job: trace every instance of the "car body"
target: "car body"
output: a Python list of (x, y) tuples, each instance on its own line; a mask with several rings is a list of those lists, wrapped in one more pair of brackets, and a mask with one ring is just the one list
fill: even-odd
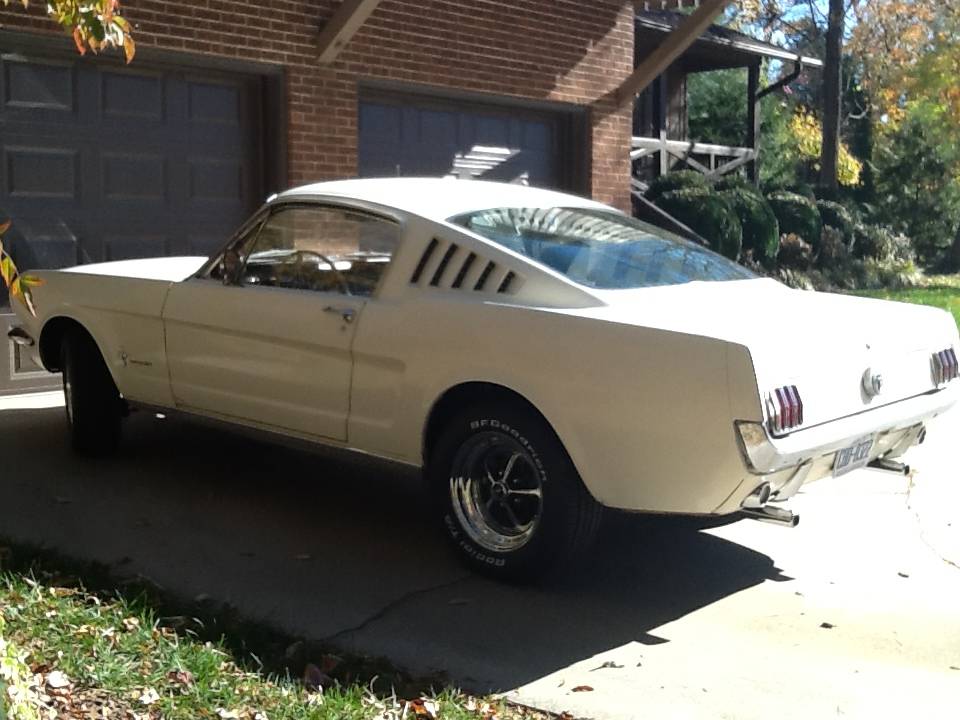
[[(957, 325), (944, 311), (890, 302), (793, 290), (591, 200), (517, 185), (443, 180), (343, 180), (297, 188), (273, 197), (215, 256), (122, 261), (35, 273), (41, 284), (31, 289), (35, 314), (18, 306), (20, 342), (32, 345), (37, 364), (61, 370), (64, 338), (70, 329), (88, 334), (125, 403), (176, 410), (288, 436), (346, 448), (417, 466), (428, 466), (450, 419), (470, 405), (512, 404), (528, 424), (541, 423), (558, 467), (567, 463), (595, 506), (641, 512), (717, 516), (744, 511), (790, 524), (790, 516), (770, 503), (786, 500), (808, 481), (870, 462), (887, 464), (923, 437), (924, 424), (956, 402), (960, 389), (956, 376)], [(500, 567), (513, 550), (481, 539), (465, 551), (476, 564)], [(489, 409), (473, 430), (507, 427)], [(479, 505), (447, 522), (455, 539), (462, 523)], [(533, 499), (545, 503), (543, 474)], [(515, 455), (532, 456), (522, 436)]]

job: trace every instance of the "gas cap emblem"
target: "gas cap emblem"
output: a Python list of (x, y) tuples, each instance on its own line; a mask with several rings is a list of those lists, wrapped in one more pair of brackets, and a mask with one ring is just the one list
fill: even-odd
[(865, 393), (870, 397), (874, 397), (881, 394), (884, 383), (883, 374), (869, 367), (865, 372), (862, 379), (862, 385)]

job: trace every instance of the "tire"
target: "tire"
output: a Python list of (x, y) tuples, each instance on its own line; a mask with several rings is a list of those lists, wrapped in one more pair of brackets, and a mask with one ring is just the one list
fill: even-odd
[(602, 508), (588, 492), (559, 439), (539, 415), (519, 402), (483, 402), (452, 416), (436, 442), (428, 464), (427, 477), (446, 532), (463, 561), (471, 568), (497, 579), (527, 581), (572, 568), (587, 555), (598, 530)]
[(100, 456), (115, 452), (119, 442), (123, 406), (121, 397), (97, 345), (87, 333), (77, 328), (67, 332), (61, 347), (61, 364), (67, 420), (72, 447), (79, 455)]

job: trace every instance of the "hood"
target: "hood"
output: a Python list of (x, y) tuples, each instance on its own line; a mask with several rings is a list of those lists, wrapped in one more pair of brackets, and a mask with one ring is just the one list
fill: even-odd
[[(957, 326), (951, 314), (931, 307), (828, 293), (794, 290), (768, 278), (726, 282), (698, 282), (666, 287), (601, 293), (607, 306), (577, 312), (613, 321), (720, 339), (746, 347), (750, 353), (761, 398), (779, 386), (796, 385), (804, 402), (806, 427), (935, 390), (931, 354), (952, 346), (960, 351)], [(882, 390), (876, 396), (864, 387), (864, 376), (882, 375)]]
[(203, 257), (164, 257), (158, 258), (127, 260), (82, 265), (66, 269), (62, 272), (102, 275), (130, 278), (178, 282), (186, 279), (197, 272), (209, 258)]

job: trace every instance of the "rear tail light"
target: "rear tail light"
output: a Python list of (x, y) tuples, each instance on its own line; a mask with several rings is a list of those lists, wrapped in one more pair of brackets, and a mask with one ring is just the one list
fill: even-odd
[(767, 405), (768, 424), (771, 431), (778, 435), (797, 428), (804, 423), (804, 408), (797, 386), (791, 385), (778, 388), (767, 395), (766, 401)]
[(936, 385), (940, 386), (958, 378), (960, 375), (960, 365), (955, 351), (952, 347), (947, 349), (937, 352), (932, 355), (932, 365), (934, 381)]

